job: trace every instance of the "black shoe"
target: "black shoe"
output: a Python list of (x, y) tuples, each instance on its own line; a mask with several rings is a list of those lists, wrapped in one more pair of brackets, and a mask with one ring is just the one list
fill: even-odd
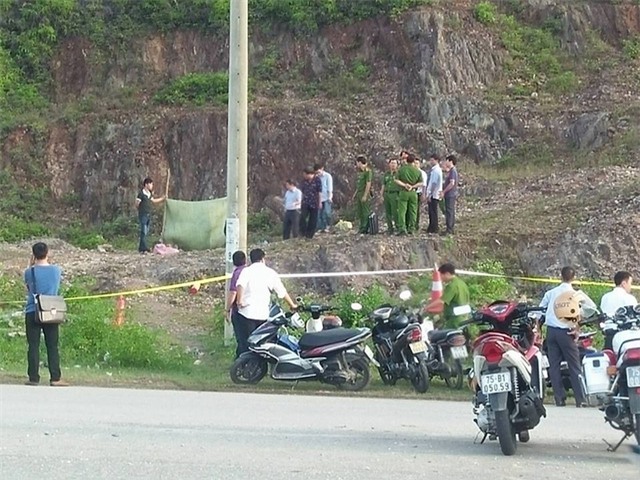
[(562, 399), (561, 401), (557, 401), (556, 399), (555, 405), (558, 407), (565, 407), (566, 405), (566, 399)]

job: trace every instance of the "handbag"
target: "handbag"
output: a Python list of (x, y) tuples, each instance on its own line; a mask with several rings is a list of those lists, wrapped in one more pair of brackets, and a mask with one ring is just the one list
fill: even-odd
[(64, 323), (67, 310), (66, 300), (62, 296), (56, 295), (51, 295), (37, 294), (35, 268), (31, 266), (31, 272), (33, 279), (34, 293), (33, 293), (36, 309), (36, 322), (43, 324), (59, 324)]

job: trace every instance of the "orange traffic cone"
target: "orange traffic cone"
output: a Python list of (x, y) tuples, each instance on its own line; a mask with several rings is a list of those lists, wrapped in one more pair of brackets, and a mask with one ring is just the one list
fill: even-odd
[(200, 282), (196, 282), (190, 286), (189, 289), (189, 294), (193, 295), (197, 294), (201, 286)]
[[(443, 286), (440, 273), (436, 264), (433, 271), (432, 280), (432, 286), (430, 299), (430, 303), (441, 298), (443, 293)], [(441, 304), (426, 309), (426, 313), (438, 314), (443, 312), (443, 307), (445, 307)]]
[(119, 326), (123, 325), (124, 321), (124, 317), (126, 305), (125, 297), (121, 294), (116, 301), (116, 315), (114, 321), (114, 325)]

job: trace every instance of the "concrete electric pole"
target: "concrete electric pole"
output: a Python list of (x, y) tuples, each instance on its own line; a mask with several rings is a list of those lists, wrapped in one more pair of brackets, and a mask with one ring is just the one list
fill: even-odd
[[(230, 5), (229, 75), (228, 128), (227, 180), (227, 200), (228, 204), (226, 230), (226, 273), (230, 275), (233, 270), (232, 256), (235, 251), (240, 249), (247, 253), (247, 160), (248, 96), (248, 0), (231, 0)], [(227, 345), (234, 334), (231, 326), (225, 322), (224, 338)], [(229, 289), (229, 282), (227, 279), (226, 288), (227, 294)]]

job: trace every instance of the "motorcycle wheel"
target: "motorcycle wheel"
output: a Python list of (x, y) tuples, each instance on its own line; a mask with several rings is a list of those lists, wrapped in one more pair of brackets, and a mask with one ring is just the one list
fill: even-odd
[(430, 381), (428, 368), (425, 361), (420, 361), (416, 374), (411, 378), (412, 385), (417, 393), (426, 393), (430, 385)]
[(382, 380), (383, 384), (390, 386), (394, 386), (397, 382), (397, 378), (392, 373), (385, 371), (381, 368), (378, 368), (378, 371)]
[(338, 384), (339, 389), (347, 391), (359, 391), (363, 389), (368, 385), (370, 378), (370, 372), (368, 359), (358, 358), (349, 361), (349, 367), (355, 374), (355, 378), (350, 381)]
[(517, 447), (515, 429), (514, 429), (510, 419), (508, 410), (495, 411), (496, 431), (502, 452), (506, 456), (510, 456), (515, 454)]
[(266, 375), (268, 368), (266, 360), (256, 355), (240, 357), (232, 364), (230, 370), (230, 377), (234, 384), (257, 384)]
[(640, 414), (635, 414), (635, 436), (639, 447), (640, 445)]
[(461, 361), (457, 359), (455, 361), (449, 353), (445, 357), (445, 361), (447, 365), (450, 372), (450, 376), (445, 376), (444, 379), (446, 384), (449, 388), (458, 390), (462, 388), (464, 377), (463, 369)]

